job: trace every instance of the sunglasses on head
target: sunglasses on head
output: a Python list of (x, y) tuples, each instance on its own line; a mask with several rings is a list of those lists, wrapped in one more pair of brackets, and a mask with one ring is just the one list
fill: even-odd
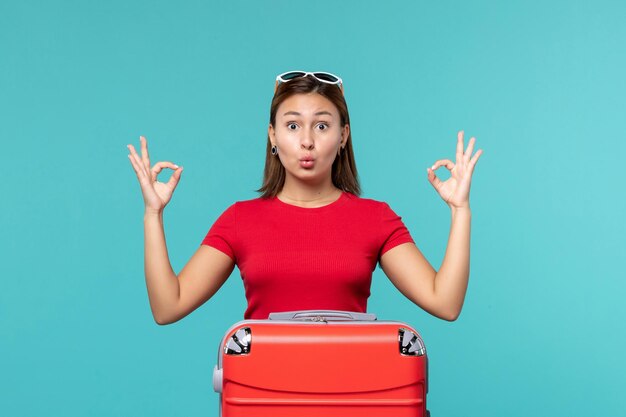
[(324, 83), (336, 85), (338, 86), (343, 94), (343, 83), (341, 78), (331, 73), (325, 72), (316, 72), (294, 71), (289, 71), (284, 73), (280, 74), (276, 77), (275, 91), (280, 83), (284, 83), (292, 80), (296, 78), (303, 77), (310, 75), (319, 81)]

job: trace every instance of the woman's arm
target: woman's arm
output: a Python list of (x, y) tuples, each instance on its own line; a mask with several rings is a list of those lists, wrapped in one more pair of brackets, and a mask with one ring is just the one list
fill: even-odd
[(158, 324), (166, 324), (169, 317), (173, 315), (180, 294), (179, 283), (176, 275), (171, 266), (168, 255), (165, 239), (163, 224), (163, 212), (150, 212), (146, 211), (144, 218), (144, 238), (145, 242), (144, 255), (144, 262), (145, 276), (149, 300), (152, 313), (155, 320)]
[(145, 277), (151, 309), (156, 322), (161, 325), (173, 323), (186, 316), (212, 297), (222, 286), (234, 269), (234, 261), (227, 255), (212, 247), (202, 245), (183, 268), (178, 276), (174, 273), (169, 260), (164, 234), (162, 213), (148, 213), (144, 216), (145, 234)]
[(468, 210), (452, 210), (452, 220), (447, 248), (442, 264), (438, 272), (434, 270), (431, 265), (413, 243), (407, 243), (396, 246), (382, 255), (380, 263), (383, 270), (390, 280), (406, 297), (429, 313), (444, 320), (453, 321), (457, 319), (462, 309), (469, 278), (470, 226), (471, 214)]
[[(201, 246), (177, 277), (173, 270), (168, 256), (163, 225), (163, 212), (180, 180), (183, 168), (170, 162), (158, 162), (151, 168), (146, 138), (141, 135), (141, 158), (132, 145), (127, 146), (130, 152), (128, 156), (139, 181), (145, 203), (144, 220), (144, 231), (145, 245), (144, 256), (145, 276), (150, 304), (154, 319), (159, 324), (167, 324), (177, 321), (188, 314), (210, 298), (223, 284), (234, 268), (234, 262), (228, 255), (207, 246)], [(167, 183), (158, 182), (157, 177), (165, 167), (175, 170)]]
[[(433, 315), (451, 321), (456, 320), (461, 312), (467, 288), (469, 276), (471, 211), (469, 204), (469, 193), (474, 167), (483, 151), (479, 150), (472, 156), (475, 141), (472, 137), (464, 153), (463, 131), (459, 131), (457, 143), (456, 163), (446, 160), (440, 160), (427, 170), (429, 181), (451, 209), (452, 221), (446, 252), (440, 270), (436, 272), (413, 243), (406, 243), (391, 249), (381, 256), (381, 267), (392, 282), (405, 296)], [(442, 183), (433, 172), (443, 165), (451, 171), (451, 177)]]

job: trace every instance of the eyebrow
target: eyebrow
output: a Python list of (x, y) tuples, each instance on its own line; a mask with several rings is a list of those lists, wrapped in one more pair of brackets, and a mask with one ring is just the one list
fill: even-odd
[[(331, 113), (327, 111), (320, 111), (314, 114), (314, 115), (318, 116), (319, 115), (328, 115), (332, 117), (333, 116), (332, 113)], [(294, 111), (289, 111), (285, 113), (284, 112), (283, 116), (292, 115), (300, 116), (302, 115), (298, 112)]]

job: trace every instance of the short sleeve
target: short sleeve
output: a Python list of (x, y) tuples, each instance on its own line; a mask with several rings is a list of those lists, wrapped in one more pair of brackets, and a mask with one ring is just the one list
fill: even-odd
[(225, 210), (214, 223), (203, 240), (201, 245), (207, 245), (219, 250), (229, 256), (236, 262), (235, 250), (236, 234), (236, 203)]
[(381, 211), (380, 229), (382, 244), (379, 254), (379, 258), (387, 251), (403, 243), (414, 243), (413, 239), (401, 219), (390, 207), (387, 203), (382, 203)]

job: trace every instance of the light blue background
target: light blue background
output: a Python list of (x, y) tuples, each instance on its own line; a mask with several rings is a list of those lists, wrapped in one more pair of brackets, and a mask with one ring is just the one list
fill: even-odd
[(626, 365), (623, 358), (626, 278), (624, 272), (626, 199), (624, 189), (626, 67), (626, 7), (622, 1), (415, 2), (159, 1), (3, 1), (0, 5), (0, 133), (2, 162), (0, 228), (0, 415), (9, 416), (216, 416), (219, 396), (212, 391), (211, 377), (221, 336), (232, 323), (242, 319), (246, 303), (237, 270), (213, 299), (175, 325), (157, 326), (151, 316), (143, 274), (143, 200), (126, 152), (128, 142), (138, 146), (140, 133), (148, 138), (153, 162), (168, 159), (186, 168), (165, 216), (166, 237), (172, 266), (179, 273), (219, 214), (234, 201), (253, 198), (261, 180), (270, 103), (275, 74), (291, 69), (326, 70), (343, 76), (364, 197), (387, 201), (405, 222), (425, 256), (438, 269), (446, 246), (451, 214), (426, 180), (426, 168), (438, 159), (454, 157), (456, 132), (462, 128), (485, 151), (475, 170), (471, 196), (473, 214), (471, 278), (464, 308), (458, 321), (451, 323), (432, 317), (403, 297), (377, 268), (368, 309), (383, 319), (400, 319), (420, 329), (431, 357), (429, 407), (434, 416), (625, 416)]

